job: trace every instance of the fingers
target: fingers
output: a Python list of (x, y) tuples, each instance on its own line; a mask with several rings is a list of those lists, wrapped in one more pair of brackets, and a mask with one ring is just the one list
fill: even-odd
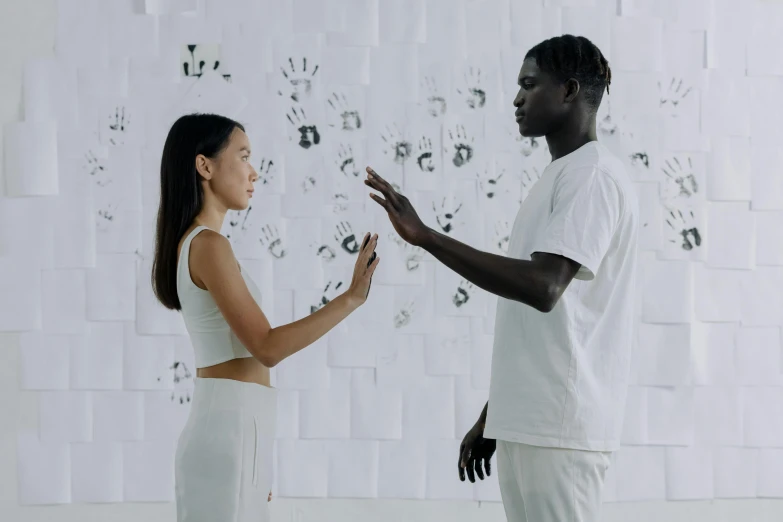
[(465, 448), (464, 442), (460, 445), (460, 449), (458, 455), (458, 472), (460, 480), (464, 482), (465, 478), (464, 470), (463, 465), (463, 456), (464, 446)]
[(371, 168), (367, 166), (366, 170), (368, 174), (367, 180), (365, 180), (365, 184), (381, 192), (388, 202), (389, 202), (396, 208), (400, 208), (399, 205), (400, 204), (397, 192), (393, 188), (388, 182), (381, 177)]
[(466, 469), (465, 467), (468, 477), (468, 478), (471, 483), (475, 483), (474, 466), (475, 459), (471, 457), (472, 458), (469, 458), (466, 464)]
[(484, 465), (486, 472), (487, 477), (491, 476), (491, 457), (485, 457), (484, 460)]
[(374, 201), (380, 205), (388, 212), (392, 211), (392, 207), (388, 201), (380, 197), (375, 194), (370, 194), (370, 196)]
[(474, 464), (474, 467), (476, 474), (480, 480), (484, 480), (484, 475), (482, 467), (482, 459), (478, 458), (473, 460)]

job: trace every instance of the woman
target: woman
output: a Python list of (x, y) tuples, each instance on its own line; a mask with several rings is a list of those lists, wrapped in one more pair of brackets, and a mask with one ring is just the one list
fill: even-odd
[(219, 115), (195, 114), (181, 117), (171, 127), (163, 151), (161, 166), (161, 197), (158, 215), (152, 282), (157, 299), (167, 308), (181, 311), (194, 348), (197, 371), (190, 415), (178, 442), (175, 463), (177, 518), (178, 522), (259, 522), (269, 520), (267, 503), (271, 498), (272, 450), (275, 433), (276, 393), (270, 386), (270, 368), (319, 339), (365, 302), (379, 257), (372, 260), (378, 236), (366, 237), (359, 253), (350, 288), (318, 311), (296, 322), (272, 328), (259, 306), (260, 290), (234, 257), (229, 241), (220, 232), (227, 211), (247, 208), (257, 174), (251, 164), (249, 140), (240, 124)]

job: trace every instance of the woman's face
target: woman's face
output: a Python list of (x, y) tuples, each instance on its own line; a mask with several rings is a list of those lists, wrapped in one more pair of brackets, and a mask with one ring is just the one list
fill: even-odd
[(259, 178), (250, 161), (251, 150), (247, 135), (240, 128), (235, 128), (232, 133), (226, 146), (215, 159), (208, 160), (210, 177), (206, 178), (210, 186), (211, 190), (227, 210), (242, 210), (248, 207), (250, 199), (254, 190), (254, 182)]

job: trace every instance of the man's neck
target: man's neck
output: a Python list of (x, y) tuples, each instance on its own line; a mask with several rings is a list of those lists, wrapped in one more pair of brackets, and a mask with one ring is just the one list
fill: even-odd
[(548, 147), (553, 161), (569, 154), (588, 143), (597, 139), (595, 116), (594, 115), (582, 121), (577, 121), (564, 125), (561, 129), (554, 133), (546, 136)]

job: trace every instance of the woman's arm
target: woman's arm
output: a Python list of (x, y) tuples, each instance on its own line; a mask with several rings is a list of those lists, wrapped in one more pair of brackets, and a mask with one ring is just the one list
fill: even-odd
[(206, 230), (193, 239), (189, 264), (192, 278), (195, 284), (209, 291), (227, 322), (238, 338), (253, 356), (270, 369), (283, 360), (318, 340), (365, 302), (370, 280), (379, 258), (368, 266), (368, 262), (377, 242), (377, 235), (360, 251), (351, 285), (347, 291), (332, 300), (319, 310), (295, 322), (272, 328), (263, 312), (253, 298), (242, 276), (229, 241), (216, 231)]

